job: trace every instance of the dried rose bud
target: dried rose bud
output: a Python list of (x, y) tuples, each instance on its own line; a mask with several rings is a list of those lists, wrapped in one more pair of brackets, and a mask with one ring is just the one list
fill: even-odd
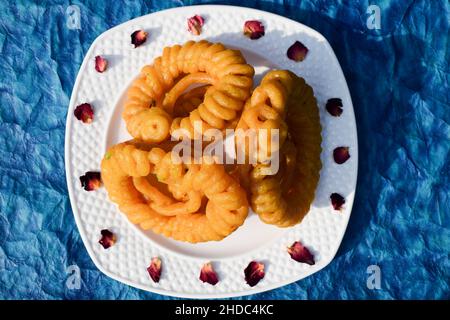
[(349, 147), (338, 147), (334, 149), (333, 153), (334, 161), (338, 164), (342, 164), (346, 162), (350, 157), (349, 151)]
[(301, 242), (297, 241), (290, 246), (287, 250), (291, 257), (293, 259), (299, 262), (304, 263), (311, 265), (315, 265), (314, 257), (308, 249), (304, 246), (303, 246)]
[(107, 68), (108, 62), (106, 59), (99, 55), (95, 57), (95, 68), (99, 73), (103, 73)]
[(339, 194), (337, 193), (332, 193), (330, 197), (332, 205), (334, 209), (334, 210), (338, 210), (340, 211), (345, 203), (345, 198)]
[(204, 264), (201, 270), (199, 279), (203, 282), (206, 282), (212, 285), (214, 285), (218, 283), (218, 277), (212, 266), (213, 265), (209, 262)]
[(263, 24), (260, 21), (256, 20), (250, 20), (245, 22), (243, 31), (245, 36), (246, 36), (251, 39), (254, 40), (258, 39), (265, 35), (265, 28)]
[(188, 26), (188, 31), (197, 36), (201, 34), (202, 28), (203, 24), (204, 26), (204, 21), (203, 17), (199, 16), (200, 15), (195, 15), (195, 16), (188, 18), (187, 22)]
[(101, 176), (100, 172), (94, 172), (90, 171), (85, 173), (85, 175), (81, 176), (80, 177), (81, 186), (87, 191), (92, 191), (98, 189), (101, 185)]
[(150, 265), (147, 269), (148, 272), (152, 280), (156, 283), (158, 283), (159, 282), (162, 270), (162, 264), (161, 260), (157, 257), (153, 257)]
[(147, 37), (148, 33), (142, 30), (136, 30), (138, 31), (134, 31), (131, 35), (131, 42), (134, 46), (136, 48), (143, 44), (147, 39)]
[(307, 54), (309, 50), (308, 49), (304, 44), (299, 41), (295, 41), (295, 43), (288, 48), (287, 53), (288, 58), (297, 62), (302, 61), (305, 59)]
[(99, 241), (99, 243), (104, 247), (102, 248), (107, 249), (116, 243), (116, 236), (110, 231), (106, 229), (101, 230), (101, 232), (102, 237)]
[(326, 110), (333, 116), (339, 117), (342, 113), (343, 111), (342, 106), (343, 108), (342, 100), (339, 98), (332, 98), (328, 100), (326, 104)]
[(88, 103), (84, 103), (77, 106), (74, 111), (74, 114), (77, 119), (82, 121), (84, 123), (90, 123), (93, 121), (94, 113), (92, 106)]
[(256, 261), (251, 261), (244, 271), (245, 277), (246, 282), (252, 287), (256, 285), (260, 280), (264, 278), (265, 275), (264, 270), (264, 264)]

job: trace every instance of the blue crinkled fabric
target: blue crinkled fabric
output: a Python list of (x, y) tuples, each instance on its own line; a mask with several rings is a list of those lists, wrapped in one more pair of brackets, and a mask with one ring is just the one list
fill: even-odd
[[(242, 298), (250, 299), (449, 299), (450, 266), (449, 259), (450, 237), (450, 55), (449, 31), (450, 7), (448, 0), (357, 1), (270, 0), (266, 1), (240, 0), (220, 3), (254, 7), (285, 16), (314, 28), (326, 37), (334, 49), (346, 76), (354, 104), (358, 128), (360, 157), (357, 193), (351, 220), (342, 245), (334, 261), (323, 270), (301, 281), (270, 291)], [(114, 281), (97, 270), (83, 245), (72, 214), (66, 185), (64, 163), (64, 142), (66, 114), (73, 85), (84, 56), (94, 39), (105, 30), (133, 18), (166, 8), (203, 3), (219, 3), (215, 1), (92, 1), (1, 1), (0, 7), (0, 299), (170, 299), (163, 296), (142, 291)], [(66, 25), (66, 8), (72, 4), (78, 5), (81, 13), (81, 30), (69, 30)], [(74, 263), (81, 269), (82, 284), (79, 290), (68, 290), (66, 268)], [(367, 29), (367, 9), (370, 4), (379, 5), (381, 15), (381, 29)], [(380, 288), (371, 290), (367, 285), (369, 265), (378, 265), (381, 273)]]

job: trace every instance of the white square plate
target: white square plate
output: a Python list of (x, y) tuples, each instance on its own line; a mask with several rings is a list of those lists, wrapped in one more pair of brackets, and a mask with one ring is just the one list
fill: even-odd
[[(104, 273), (112, 278), (137, 288), (171, 296), (195, 298), (221, 298), (246, 295), (268, 290), (294, 282), (320, 270), (330, 263), (338, 250), (349, 220), (356, 186), (358, 157), (356, 124), (351, 99), (343, 73), (332, 49), (324, 37), (310, 28), (299, 23), (271, 13), (241, 7), (207, 5), (176, 8), (147, 15), (124, 23), (105, 32), (96, 39), (86, 55), (76, 80), (71, 97), (66, 126), (65, 155), (67, 183), (74, 216), (83, 241), (95, 265)], [(309, 212), (300, 225), (285, 229), (263, 224), (256, 215), (251, 213), (242, 227), (222, 241), (197, 244), (182, 243), (142, 230), (130, 223), (109, 199), (104, 188), (88, 193), (81, 188), (79, 178), (87, 171), (99, 171), (100, 162), (107, 147), (130, 138), (120, 117), (124, 92), (143, 66), (161, 54), (164, 47), (200, 39), (223, 43), (227, 46), (240, 49), (249, 63), (255, 66), (257, 84), (269, 68), (289, 69), (304, 78), (313, 88), (319, 105), (322, 128), (322, 169), (316, 196)], [(315, 256), (316, 264), (312, 266), (299, 263), (291, 259), (285, 248), (298, 240), (311, 249)], [(254, 287), (249, 287), (244, 280), (244, 269), (251, 260), (263, 261), (266, 267), (266, 277)], [(264, 23), (266, 35), (258, 40), (251, 40), (243, 35), (244, 21), (257, 19)], [(95, 110), (94, 122), (88, 126), (73, 117), (74, 107), (85, 102), (91, 103)], [(206, 261), (212, 261), (221, 281), (214, 287), (199, 280), (200, 269)], [(297, 63), (287, 58), (286, 51), (298, 39), (310, 50), (305, 60)], [(159, 283), (153, 283), (146, 270), (153, 256), (159, 256), (163, 263), (163, 273)], [(206, 19), (201, 36), (193, 36), (187, 30), (187, 18), (197, 14)], [(118, 236), (117, 244), (106, 250), (98, 243), (101, 229), (110, 229)], [(339, 117), (332, 117), (324, 108), (328, 98), (342, 98), (344, 113)], [(332, 152), (336, 146), (349, 146), (351, 158), (341, 166), (333, 162)], [(135, 49), (130, 42), (130, 34), (140, 28), (150, 33), (145, 44)], [(334, 211), (329, 200), (333, 191), (345, 196), (346, 202), (343, 211)], [(94, 59), (95, 55), (102, 55), (110, 62), (105, 73), (95, 72)]]

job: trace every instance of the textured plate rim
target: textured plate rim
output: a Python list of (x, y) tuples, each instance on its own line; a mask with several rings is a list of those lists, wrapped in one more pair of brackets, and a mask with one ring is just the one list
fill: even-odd
[[(356, 191), (358, 172), (358, 140), (356, 120), (351, 96), (346, 79), (339, 62), (331, 46), (326, 38), (317, 31), (297, 21), (266, 11), (245, 7), (226, 5), (206, 5), (201, 5), (178, 7), (162, 10), (144, 15), (124, 22), (105, 31), (98, 36), (91, 44), (80, 67), (73, 87), (68, 109), (66, 121), (65, 136), (65, 150), (64, 155), (65, 159), (66, 181), (68, 188), (69, 197), (74, 218), (83, 243), (90, 257), (94, 264), (102, 273), (115, 280), (142, 290), (173, 297), (200, 299), (205, 298), (222, 298), (246, 296), (275, 289), (303, 279), (321, 270), (330, 264), (336, 255), (339, 249), (348, 226), (352, 211)], [(201, 295), (194, 293), (175, 292), (155, 287), (150, 288), (117, 275), (111, 273), (102, 266), (94, 252), (91, 248), (77, 209), (71, 203), (75, 203), (72, 176), (66, 173), (70, 172), (69, 151), (69, 146), (70, 134), (72, 128), (71, 117), (73, 112), (75, 101), (75, 94), (78, 90), (82, 73), (85, 69), (88, 62), (87, 58), (97, 43), (108, 33), (113, 30), (120, 28), (122, 25), (131, 23), (141, 18), (162, 13), (169, 13), (172, 11), (179, 11), (176, 13), (201, 7), (204, 10), (220, 10), (220, 8), (235, 9), (246, 11), (250, 13), (260, 14), (297, 24), (322, 39), (325, 45), (330, 51), (333, 62), (336, 66), (345, 83), (345, 90), (344, 95), (348, 96), (349, 102), (348, 110), (350, 108), (354, 128), (355, 148), (352, 153), (355, 163), (355, 175), (352, 183), (353, 194), (346, 204), (348, 212), (348, 217), (341, 230), (339, 237), (339, 241), (333, 254), (317, 268), (313, 266), (307, 271), (283, 281), (278, 282), (261, 288), (255, 287), (247, 290), (227, 293), (205, 293)], [(199, 258), (192, 258), (190, 259), (199, 260)], [(178, 254), (171, 251), (170, 254)]]

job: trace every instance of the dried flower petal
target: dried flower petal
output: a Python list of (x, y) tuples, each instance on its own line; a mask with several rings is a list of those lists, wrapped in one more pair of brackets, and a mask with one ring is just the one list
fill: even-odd
[(136, 48), (143, 44), (147, 39), (147, 37), (148, 33), (143, 30), (136, 30), (138, 31), (134, 31), (131, 35), (131, 42), (134, 46)]
[(95, 57), (95, 68), (99, 73), (103, 73), (107, 68), (108, 62), (106, 59), (99, 55)]
[(85, 175), (81, 176), (80, 177), (81, 186), (87, 191), (92, 191), (98, 189), (101, 185), (101, 176), (100, 172), (94, 172), (90, 171), (85, 173)]
[(116, 243), (116, 236), (110, 231), (106, 229), (101, 230), (101, 232), (102, 237), (99, 241), (99, 243), (104, 247), (102, 248), (107, 249)]
[(305, 59), (307, 54), (309, 50), (308, 49), (304, 44), (299, 41), (295, 41), (295, 43), (288, 48), (287, 53), (288, 58), (297, 62), (302, 61)]
[(214, 285), (218, 283), (218, 277), (212, 266), (213, 265), (209, 262), (204, 264), (201, 270), (199, 279), (203, 282), (206, 282), (212, 285)]
[(245, 277), (246, 282), (252, 287), (256, 285), (260, 280), (264, 278), (265, 275), (264, 270), (264, 264), (256, 261), (251, 261), (244, 271)]
[(349, 151), (349, 147), (338, 147), (334, 149), (333, 153), (334, 161), (338, 164), (342, 164), (346, 162), (350, 157)]
[(301, 242), (297, 241), (290, 246), (287, 250), (291, 257), (293, 259), (299, 262), (304, 263), (311, 265), (315, 265), (314, 257), (311, 253)]
[(94, 113), (92, 106), (88, 103), (84, 103), (77, 106), (74, 111), (74, 114), (77, 119), (82, 121), (84, 123), (90, 123), (93, 121)]
[(250, 20), (245, 22), (244, 27), (244, 35), (253, 40), (259, 39), (260, 38), (265, 35), (265, 30), (264, 26), (260, 21), (256, 20)]
[(199, 16), (200, 15), (195, 15), (195, 16), (188, 18), (187, 22), (188, 26), (188, 31), (197, 36), (200, 35), (200, 34), (202, 30), (202, 26), (204, 25), (204, 21), (203, 17)]
[(339, 194), (337, 193), (332, 193), (330, 197), (332, 205), (335, 211), (336, 210), (341, 210), (343, 206), (345, 203), (345, 198)]
[(159, 282), (162, 270), (162, 264), (161, 260), (157, 257), (153, 257), (150, 265), (147, 269), (148, 272), (152, 280), (156, 283), (158, 283)]
[(332, 98), (328, 100), (326, 104), (326, 110), (333, 116), (339, 117), (342, 113), (343, 111), (342, 106), (343, 108), (342, 100), (339, 98)]

